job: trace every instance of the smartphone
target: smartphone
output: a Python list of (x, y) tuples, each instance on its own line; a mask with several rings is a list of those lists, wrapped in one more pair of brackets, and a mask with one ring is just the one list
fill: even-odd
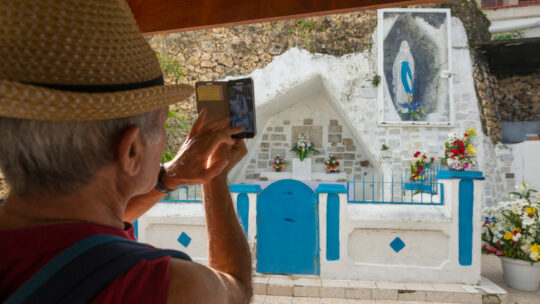
[(242, 79), (232, 80), (228, 81), (228, 100), (229, 104), (230, 126), (243, 126), (243, 132), (232, 136), (235, 138), (253, 138), (256, 133), (256, 122), (254, 98), (253, 82), (251, 78), (246, 78)]
[(228, 82), (220, 82), (200, 81), (195, 84), (197, 107), (198, 112), (199, 114), (204, 107), (207, 111), (207, 121), (212, 121), (224, 118), (229, 117), (228, 88)]

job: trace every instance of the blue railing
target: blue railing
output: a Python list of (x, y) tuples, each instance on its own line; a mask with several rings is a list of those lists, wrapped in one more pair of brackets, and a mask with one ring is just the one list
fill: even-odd
[(410, 172), (403, 174), (387, 176), (383, 174), (376, 176), (373, 174), (369, 176), (364, 175), (360, 180), (355, 179), (347, 182), (347, 195), (349, 203), (388, 204), (428, 205), (444, 205), (443, 189), (443, 185), (437, 181), (437, 173), (445, 167), (437, 163), (425, 170), (417, 180), (412, 181)]
[(193, 203), (194, 202), (198, 203), (202, 202), (202, 189), (201, 185), (196, 185), (192, 186), (182, 186), (170, 193), (161, 200), (161, 202), (165, 202), (182, 203), (189, 202)]

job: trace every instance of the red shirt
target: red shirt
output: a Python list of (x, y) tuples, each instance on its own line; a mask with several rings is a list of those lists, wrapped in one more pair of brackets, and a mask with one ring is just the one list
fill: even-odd
[[(87, 223), (69, 223), (12, 230), (0, 230), (0, 302), (4, 301), (48, 261), (70, 245), (83, 238), (97, 234), (111, 234), (136, 241), (132, 224), (126, 223), (124, 230)], [(169, 255), (150, 261), (143, 261), (137, 264), (125, 274), (119, 276), (107, 287), (100, 292), (91, 303), (166, 303), (169, 286)]]

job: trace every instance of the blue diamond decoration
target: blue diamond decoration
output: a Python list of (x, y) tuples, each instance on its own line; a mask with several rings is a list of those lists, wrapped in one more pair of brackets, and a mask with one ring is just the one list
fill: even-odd
[(390, 247), (397, 253), (405, 247), (405, 243), (398, 237), (397, 237), (390, 243)]
[(191, 238), (184, 232), (182, 232), (182, 233), (177, 240), (182, 245), (187, 248), (191, 241)]

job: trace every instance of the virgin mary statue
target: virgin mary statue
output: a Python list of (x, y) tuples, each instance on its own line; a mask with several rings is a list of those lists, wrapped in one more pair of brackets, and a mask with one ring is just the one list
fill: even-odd
[(414, 60), (410, 50), (409, 44), (406, 40), (402, 40), (399, 51), (393, 63), (393, 90), (395, 98), (394, 103), (399, 114), (403, 118), (408, 116), (409, 108), (413, 101), (414, 87)]

